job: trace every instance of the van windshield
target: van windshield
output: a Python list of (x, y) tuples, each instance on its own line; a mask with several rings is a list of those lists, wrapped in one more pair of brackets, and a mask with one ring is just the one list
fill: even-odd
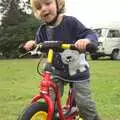
[(98, 37), (102, 37), (102, 29), (93, 29), (93, 30), (97, 35)]

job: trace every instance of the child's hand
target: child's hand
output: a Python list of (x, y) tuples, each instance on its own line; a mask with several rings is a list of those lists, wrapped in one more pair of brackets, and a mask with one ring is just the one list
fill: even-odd
[(89, 39), (80, 39), (75, 42), (75, 47), (79, 49), (84, 51), (85, 50), (87, 45), (91, 42)]
[(26, 42), (24, 46), (24, 49), (28, 51), (31, 50), (35, 45), (36, 47), (36, 44), (34, 40), (29, 40), (31, 41)]

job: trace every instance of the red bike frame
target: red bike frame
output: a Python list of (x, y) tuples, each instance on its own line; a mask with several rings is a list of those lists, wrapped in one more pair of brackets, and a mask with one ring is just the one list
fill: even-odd
[[(36, 95), (32, 100), (32, 103), (38, 102), (38, 100), (43, 99), (44, 99), (45, 102), (48, 106), (48, 111), (47, 120), (52, 120), (54, 113), (55, 108), (55, 104), (57, 104), (58, 111), (59, 115), (59, 119), (62, 120), (75, 120), (75, 118), (78, 114), (78, 112), (79, 111), (75, 110), (71, 112), (71, 108), (75, 106), (76, 108), (76, 106), (73, 95), (74, 94), (73, 89), (74, 88), (70, 88), (69, 91), (69, 93), (67, 99), (66, 104), (64, 108), (68, 110), (66, 111), (70, 111), (70, 114), (64, 114), (63, 109), (63, 107), (61, 103), (61, 94), (60, 89), (57, 85), (52, 79), (52, 73), (48, 71), (45, 71), (42, 73), (39, 72), (39, 73), (42, 77), (42, 81), (41, 79), (40, 82), (39, 88), (40, 94)], [(52, 65), (53, 56), (54, 54), (53, 55), (53, 51), (52, 47), (53, 48), (57, 49), (55, 48), (69, 49), (78, 50), (80, 53), (80, 49), (79, 51), (73, 44), (62, 44), (61, 42), (55, 41), (46, 41), (46, 43), (38, 45), (38, 47), (35, 47), (39, 49), (38, 50), (42, 48), (42, 45), (45, 50), (48, 49), (49, 49), (48, 56), (48, 64)], [(49, 88), (53, 88), (54, 91), (56, 96), (55, 103), (52, 101), (50, 94)], [(89, 44), (88, 48), (85, 49), (88, 51), (96, 51), (97, 49), (95, 45)], [(34, 50), (33, 53), (35, 52)], [(34, 49), (36, 50), (38, 49)], [(83, 50), (82, 52), (84, 52)]]
[(58, 110), (60, 118), (60, 120), (65, 120), (64, 113), (63, 115), (61, 102), (60, 98), (61, 99), (60, 95), (61, 97), (60, 92), (60, 90), (57, 86), (53, 81), (51, 78), (51, 73), (47, 71), (45, 71), (45, 73), (41, 76), (43, 76), (43, 80), (40, 82), (40, 86), (39, 91), (40, 89), (40, 94), (36, 96), (32, 99), (32, 103), (37, 102), (38, 100), (42, 98), (43, 99), (44, 99), (48, 106), (48, 113), (47, 120), (52, 120), (52, 118), (54, 111), (54, 105), (50, 97), (49, 93), (49, 89), (51, 86), (54, 90), (57, 98), (55, 99), (57, 99), (56, 103), (57, 101)]
[[(52, 120), (52, 118), (54, 111), (54, 104), (50, 97), (49, 92), (49, 88), (51, 87), (53, 88), (56, 95), (56, 100), (55, 102), (57, 103), (58, 111), (60, 119), (61, 120), (73, 120), (74, 117), (77, 113), (76, 114), (74, 113), (70, 115), (65, 118), (62, 107), (61, 100), (61, 93), (59, 88), (56, 84), (51, 78), (52, 78), (51, 73), (47, 71), (45, 71), (42, 75), (43, 79), (44, 80), (40, 81), (39, 90), (40, 90), (40, 94), (35, 96), (32, 100), (32, 103), (36, 102), (40, 99), (44, 99), (46, 103), (48, 106), (48, 113), (47, 120)], [(70, 105), (72, 96), (70, 93), (67, 99), (66, 106), (64, 107), (70, 108)]]
[[(53, 88), (54, 91), (56, 96), (55, 104), (57, 104), (58, 111), (60, 120), (74, 120), (74, 118), (77, 114), (77, 112), (75, 112), (67, 116), (64, 115), (63, 111), (63, 107), (61, 103), (61, 94), (60, 89), (57, 85), (52, 79), (52, 77), (51, 72), (47, 71), (43, 71), (45, 72), (39, 74), (42, 76), (42, 80), (40, 82), (39, 88), (40, 94), (35, 96), (32, 100), (32, 103), (36, 102), (41, 99), (44, 99), (45, 102), (48, 106), (48, 111), (47, 120), (52, 120), (52, 117), (54, 113), (54, 104), (52, 100), (51, 99), (49, 92), (49, 88)], [(72, 92), (70, 92), (71, 90), (70, 88), (69, 93), (67, 99), (67, 100), (66, 104), (64, 108), (68, 108), (66, 109), (69, 110), (71, 109)], [(53, 57), (54, 53), (53, 55), (53, 50), (51, 49), (49, 49), (48, 55), (48, 59), (47, 63), (50, 64), (52, 64)], [(68, 44), (64, 44), (63, 43), (62, 48), (69, 48), (72, 47)]]

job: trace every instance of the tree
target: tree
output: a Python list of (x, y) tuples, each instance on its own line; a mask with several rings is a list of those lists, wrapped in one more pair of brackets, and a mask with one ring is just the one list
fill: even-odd
[(2, 26), (4, 27), (11, 26), (19, 24), (19, 22), (23, 22), (24, 21), (23, 17), (24, 18), (26, 14), (23, 12), (22, 11), (19, 6), (20, 2), (19, 0), (1, 0), (5, 2), (3, 3), (2, 4), (1, 12), (3, 13), (3, 17), (1, 23), (2, 21)]
[[(30, 39), (34, 39), (34, 37), (33, 37), (35, 33), (36, 29), (39, 24), (39, 22), (33, 18), (34, 17), (30, 14), (25, 14), (27, 13), (23, 11), (25, 10), (19, 6), (20, 2), (19, 0), (11, 0), (11, 3), (10, 0), (1, 0), (4, 1), (5, 1), (4, 6), (1, 10), (4, 10), (4, 12), (2, 11), (4, 14), (4, 16), (2, 20), (2, 24), (1, 28), (2, 28), (0, 32), (0, 52), (2, 52), (4, 56), (9, 57), (14, 57), (18, 56), (18, 47), (21, 42), (25, 42), (25, 41)], [(10, 7), (5, 7), (8, 6), (8, 4), (6, 2), (9, 2), (9, 6)]]

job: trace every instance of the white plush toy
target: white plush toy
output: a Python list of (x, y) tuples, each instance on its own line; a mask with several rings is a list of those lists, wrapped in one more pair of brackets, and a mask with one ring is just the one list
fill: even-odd
[(62, 52), (64, 53), (61, 53), (61, 57), (62, 61), (64, 64), (68, 64), (69, 72), (69, 73), (71, 76), (76, 74), (76, 73), (79, 69), (80, 72), (84, 72), (86, 70), (85, 66), (89, 66), (86, 60), (85, 59), (85, 54), (82, 53), (81, 55), (78, 51), (74, 50), (67, 49)]

